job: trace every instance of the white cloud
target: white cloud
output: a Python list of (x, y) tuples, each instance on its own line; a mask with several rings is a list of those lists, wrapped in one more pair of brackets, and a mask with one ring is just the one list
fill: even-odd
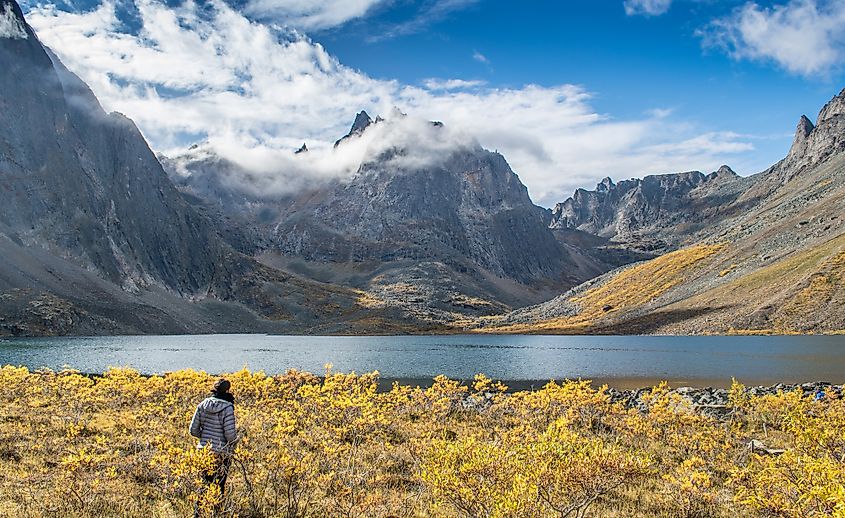
[[(477, 82), (444, 79), (411, 86), (394, 81), (376, 80), (345, 66), (303, 35), (252, 22), (217, 0), (200, 10), (191, 2), (173, 10), (154, 0), (136, 0), (142, 28), (136, 35), (124, 33), (111, 1), (88, 13), (74, 14), (39, 7), (27, 16), (42, 40), (54, 49), (68, 67), (89, 83), (107, 109), (122, 111), (135, 120), (155, 150), (173, 155), (195, 141), (205, 140), (226, 157), (255, 171), (258, 185), (277, 185), (351, 173), (375, 138), (387, 143), (406, 142), (400, 136), (413, 134), (386, 124), (358, 144), (333, 149), (333, 142), (347, 131), (356, 111), (388, 115), (394, 105), (413, 115), (408, 120), (443, 120), (447, 130), (439, 133), (464, 146), (471, 135), (487, 148), (502, 152), (528, 187), (535, 201), (548, 206), (569, 196), (575, 187), (590, 186), (603, 176), (622, 178), (697, 168), (708, 171), (751, 148), (747, 138), (729, 133), (702, 132), (660, 110), (632, 120), (617, 120), (593, 108), (591, 95), (584, 88), (572, 85), (495, 88)], [(425, 151), (442, 150), (442, 140), (413, 140)], [(292, 154), (305, 140), (309, 147), (306, 157)]]
[(755, 3), (748, 3), (736, 10), (729, 16), (716, 20), (699, 32), (706, 46), (721, 48), (736, 59), (747, 59), (773, 62), (792, 73), (806, 76), (827, 75), (834, 68), (840, 67), (845, 61), (845, 3), (841, 0), (820, 1), (810, 0), (792, 0), (787, 3), (767, 8), (762, 7)]
[(431, 78), (424, 81), (423, 84), (427, 90), (449, 90), (470, 89), (480, 87), (486, 84), (486, 82), (482, 80), (443, 79)]
[(670, 108), (654, 108), (647, 111), (646, 113), (655, 118), (659, 119), (668, 117), (674, 113), (674, 109)]
[(628, 16), (640, 15), (647, 16), (658, 16), (666, 13), (670, 8), (673, 0), (625, 0), (624, 5), (625, 11)]
[[(387, 167), (397, 170), (410, 169), (431, 165), (447, 158), (451, 152), (462, 147), (478, 146), (477, 141), (468, 134), (447, 126), (435, 126), (425, 119), (393, 113), (387, 119), (370, 126), (362, 135), (346, 139), (336, 148), (324, 145), (300, 154), (295, 154), (281, 142), (255, 142), (247, 147), (234, 135), (216, 135), (207, 142), (175, 158), (177, 168), (184, 168), (183, 174), (189, 174), (185, 166), (185, 161), (200, 160), (218, 155), (237, 164), (247, 170), (230, 172), (224, 179), (227, 184), (259, 197), (294, 192), (323, 179), (352, 176), (362, 163), (380, 156), (391, 156), (385, 163)], [(247, 177), (232, 178), (233, 173), (243, 174)], [(398, 148), (406, 151), (400, 154), (391, 153)]]
[(364, 16), (374, 8), (390, 0), (247, 0), (244, 6), (244, 12), (255, 18), (263, 20), (271, 20), (288, 26), (306, 30), (323, 29), (341, 25), (351, 20)]
[(2, 12), (0, 12), (0, 38), (19, 39), (27, 39), (27, 34), (22, 24), (13, 11), (10, 4), (6, 4)]
[(488, 64), (490, 64), (490, 60), (483, 54), (477, 51), (475, 51), (472, 56), (473, 59), (481, 63)]
[(452, 13), (466, 8), (478, 3), (480, 0), (431, 0), (430, 2), (424, 3), (422, 7), (414, 17), (409, 20), (396, 25), (381, 34), (375, 35), (370, 38), (371, 41), (379, 41), (405, 35), (417, 33), (425, 29), (432, 24), (437, 22), (447, 17)]

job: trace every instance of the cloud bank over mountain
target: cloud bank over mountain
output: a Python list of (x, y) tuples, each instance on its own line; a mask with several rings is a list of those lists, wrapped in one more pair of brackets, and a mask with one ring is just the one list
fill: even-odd
[[(595, 95), (582, 86), (567, 84), (548, 86), (530, 84), (509, 88), (495, 88), (473, 78), (441, 78), (414, 85), (374, 78), (340, 63), (320, 45), (296, 30), (256, 22), (218, 0), (202, 6), (189, 2), (173, 8), (154, 0), (136, 0), (136, 26), (128, 29), (118, 4), (108, 0), (89, 12), (67, 12), (50, 5), (32, 8), (27, 17), (45, 43), (55, 48), (66, 65), (89, 84), (107, 109), (123, 112), (135, 120), (155, 149), (171, 155), (193, 143), (206, 140), (227, 158), (260, 174), (275, 175), (287, 167), (303, 179), (350, 173), (357, 152), (330, 153), (334, 141), (346, 132), (354, 114), (363, 108), (373, 115), (388, 114), (396, 106), (416, 119), (443, 120), (450, 131), (476, 137), (482, 146), (503, 152), (539, 204), (550, 205), (568, 196), (574, 187), (590, 185), (599, 177), (625, 171), (632, 175), (673, 171), (693, 167), (711, 171), (735, 155), (753, 149), (753, 139), (733, 133), (707, 131), (673, 117), (671, 110), (659, 106), (637, 118), (617, 119), (594, 108)], [(378, 2), (353, 2), (344, 16), (353, 17), (375, 6)], [(310, 14), (314, 27), (339, 22), (323, 16), (317, 8)], [(293, 153), (305, 140), (313, 155), (296, 163)], [(280, 7), (293, 9), (297, 2), (278, 2)], [(310, 167), (293, 167), (307, 161)]]

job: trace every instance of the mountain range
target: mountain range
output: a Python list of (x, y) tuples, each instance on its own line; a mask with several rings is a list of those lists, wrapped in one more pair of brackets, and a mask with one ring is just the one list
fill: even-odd
[[(504, 157), (471, 141), (420, 152), (417, 142), (372, 146), (349, 175), (327, 177), (285, 192), (244, 187), (252, 172), (202, 142), (171, 157), (154, 154), (133, 122), (119, 113), (105, 113), (91, 90), (39, 41), (14, 0), (0, 0), (0, 11), (10, 13), (0, 43), (0, 183), (0, 335), (244, 332), (305, 333), (521, 332), (604, 333), (834, 332), (842, 328), (845, 233), (841, 221), (845, 200), (845, 89), (822, 109), (815, 124), (802, 116), (789, 155), (766, 171), (743, 178), (726, 166), (708, 174), (695, 171), (618, 181), (604, 178), (593, 191), (579, 190), (551, 210), (537, 206)], [(349, 131), (334, 144), (334, 153), (401, 132), (406, 116), (397, 110), (382, 119), (359, 111)], [(446, 124), (432, 121), (418, 130), (438, 142), (450, 139)], [(306, 143), (292, 153), (306, 161), (311, 152)]]

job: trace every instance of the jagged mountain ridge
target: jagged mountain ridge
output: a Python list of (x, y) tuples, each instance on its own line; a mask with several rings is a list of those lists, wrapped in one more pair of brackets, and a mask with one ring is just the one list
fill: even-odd
[(800, 117), (790, 150), (785, 158), (759, 174), (742, 178), (727, 166), (707, 175), (697, 171), (647, 176), (642, 179), (625, 180), (616, 184), (609, 178), (603, 179), (593, 191), (579, 189), (568, 199), (553, 207), (551, 227), (557, 229), (575, 229), (604, 237), (633, 249), (667, 251), (705, 239), (718, 228), (753, 209), (795, 176), (845, 149), (845, 128), (841, 117), (845, 110), (845, 102), (841, 92), (822, 108), (814, 125), (805, 114)]
[(845, 149), (845, 126), (842, 121), (845, 105), (843, 91), (822, 108), (815, 125), (803, 114), (799, 120), (790, 150), (785, 158), (759, 174), (741, 178), (727, 166), (707, 175), (697, 171), (647, 176), (642, 179), (625, 180), (616, 184), (609, 178), (604, 178), (593, 191), (579, 189), (568, 199), (553, 207), (551, 227), (558, 229), (576, 229), (607, 238), (636, 249), (669, 251), (704, 239), (717, 228), (753, 209), (801, 172), (822, 162)]
[(749, 179), (740, 177), (727, 165), (708, 175), (697, 171), (647, 176), (642, 179), (623, 180), (616, 184), (609, 178), (603, 179), (592, 192), (579, 188), (573, 196), (553, 208), (550, 226), (555, 229), (576, 229), (626, 244), (632, 248), (652, 251), (674, 249), (701, 230), (737, 212), (733, 206), (750, 184)]

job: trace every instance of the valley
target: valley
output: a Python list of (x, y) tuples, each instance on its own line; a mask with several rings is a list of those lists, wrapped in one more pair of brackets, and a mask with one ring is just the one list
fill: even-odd
[[(604, 178), (593, 191), (581, 189), (550, 209), (537, 206), (505, 157), (453, 132), (448, 123), (420, 121), (399, 111), (374, 118), (362, 110), (328, 153), (361, 154), (360, 162), (344, 177), (324, 176), (283, 189), (200, 141), (172, 157), (154, 153), (135, 124), (120, 113), (106, 113), (90, 89), (39, 41), (14, 0), (0, 0), (23, 31), (0, 39), (0, 65), (11, 72), (0, 77), (0, 102), (17, 108), (0, 110), (0, 336), (222, 333), (241, 332), (288, 334), (546, 333), (638, 334), (831, 333), (842, 331), (845, 239), (845, 89), (822, 109), (815, 123), (802, 115), (788, 156), (765, 171), (743, 178), (726, 165), (709, 173), (694, 171), (621, 180)], [(290, 153), (306, 171), (315, 152), (306, 143)]]

